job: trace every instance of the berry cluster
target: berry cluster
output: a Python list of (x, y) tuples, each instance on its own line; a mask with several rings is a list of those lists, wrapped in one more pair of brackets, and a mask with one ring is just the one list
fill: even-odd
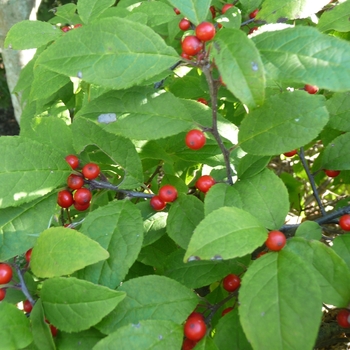
[(196, 312), (192, 312), (187, 319), (184, 325), (184, 330), (185, 340), (184, 338), (182, 349), (187, 350), (193, 349), (197, 343), (199, 341), (206, 335), (207, 328), (204, 317), (201, 313)]
[[(0, 263), (0, 285), (6, 284), (9, 283), (12, 279), (13, 274), (11, 266), (5, 263)], [(6, 290), (5, 288), (1, 288), (0, 291), (0, 301), (4, 299), (6, 295)]]
[(159, 190), (158, 195), (153, 196), (150, 201), (150, 204), (153, 209), (159, 211), (163, 210), (166, 206), (166, 203), (169, 203), (175, 201), (178, 195), (178, 193), (175, 187), (171, 185), (163, 185)]
[[(100, 169), (98, 165), (94, 163), (89, 163), (84, 165), (80, 174), (72, 174), (68, 176), (67, 181), (67, 185), (69, 189), (63, 190), (58, 193), (57, 203), (60, 207), (64, 208), (68, 208), (73, 205), (77, 211), (83, 211), (89, 208), (92, 195), (91, 191), (88, 189), (83, 187), (85, 183), (84, 178), (88, 180), (92, 180), (98, 177), (100, 173)], [(79, 159), (74, 155), (68, 155), (65, 159), (74, 171), (79, 167)]]

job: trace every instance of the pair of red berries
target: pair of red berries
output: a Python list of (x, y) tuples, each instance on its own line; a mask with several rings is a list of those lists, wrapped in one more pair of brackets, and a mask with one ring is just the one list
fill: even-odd
[(205, 335), (206, 334), (207, 328), (204, 317), (201, 313), (196, 312), (192, 312), (187, 319), (184, 325), (184, 331), (185, 339), (183, 343), (182, 349), (193, 349), (197, 342), (201, 340)]
[(150, 204), (154, 210), (160, 211), (164, 209), (166, 207), (166, 203), (169, 203), (175, 201), (178, 195), (178, 193), (175, 187), (171, 185), (163, 185), (159, 190), (158, 195), (153, 196), (150, 201)]
[[(0, 285), (9, 283), (12, 279), (13, 274), (11, 266), (5, 263), (0, 263)], [(5, 288), (1, 288), (0, 291), (0, 301), (4, 299), (6, 295), (6, 290)]]

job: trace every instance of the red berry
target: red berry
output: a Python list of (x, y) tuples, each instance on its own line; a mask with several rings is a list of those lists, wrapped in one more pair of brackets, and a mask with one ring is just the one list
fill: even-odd
[(150, 203), (151, 206), (154, 210), (159, 211), (163, 210), (166, 206), (166, 202), (165, 202), (157, 195), (155, 195), (155, 196), (151, 198)]
[(67, 190), (63, 190), (58, 193), (57, 203), (60, 207), (65, 208), (69, 208), (73, 203), (74, 202), (73, 197), (71, 192)]
[(84, 180), (82, 176), (77, 175), (73, 174), (71, 174), (67, 179), (67, 183), (68, 187), (74, 190), (81, 188), (84, 184)]
[(90, 206), (90, 203), (82, 204), (78, 204), (80, 203), (75, 202), (73, 205), (75, 209), (79, 211), (83, 211), (87, 210)]
[(23, 310), (28, 313), (29, 311), (30, 313), (33, 307), (32, 306), (32, 305), (29, 300), (25, 300), (23, 303)]
[(201, 149), (204, 146), (206, 142), (206, 138), (203, 132), (197, 129), (193, 129), (188, 132), (185, 138), (185, 142), (188, 148), (195, 150)]
[(63, 32), (67, 32), (71, 30), (72, 29), (68, 26), (65, 26), (61, 27), (61, 29)]
[(85, 188), (79, 188), (74, 194), (73, 199), (74, 197), (74, 202), (83, 205), (85, 205), (91, 201), (92, 195), (90, 190)]
[(248, 34), (252, 34), (254, 31), (258, 30), (258, 27), (254, 26), (256, 27), (252, 27), (249, 31)]
[(183, 58), (189, 60), (192, 58), (191, 56), (183, 52), (181, 54), (182, 59)]
[(287, 157), (292, 157), (297, 154), (297, 150), (295, 150), (288, 152), (285, 153), (283, 154)]
[(25, 258), (28, 264), (29, 263), (30, 263), (31, 256), (32, 252), (32, 248), (28, 250), (25, 254)]
[(190, 29), (191, 25), (191, 23), (188, 19), (184, 18), (179, 22), (179, 27), (181, 30), (186, 31), (186, 30)]
[(233, 4), (225, 4), (222, 8), (222, 14), (223, 14), (228, 10), (234, 6)]
[(182, 48), (183, 52), (191, 56), (193, 56), (199, 53), (203, 47), (203, 43), (195, 36), (191, 35), (187, 36), (186, 36), (182, 42)]
[(345, 231), (350, 231), (350, 215), (348, 214), (346, 214), (341, 217), (340, 216), (339, 223), (340, 227)]
[(337, 321), (339, 325), (343, 328), (350, 328), (350, 311), (347, 309), (343, 309), (339, 311), (337, 315)]
[(5, 288), (1, 288), (0, 291), (0, 301), (4, 300), (4, 299), (6, 295), (6, 289)]
[(306, 84), (304, 87), (305, 91), (306, 91), (310, 94), (316, 94), (319, 90), (320, 89), (316, 86)]
[(265, 251), (261, 251), (263, 252), (258, 253), (256, 257), (256, 259), (259, 258), (264, 255), (268, 253)]
[(189, 339), (187, 338), (185, 338), (182, 345), (182, 350), (191, 350), (196, 346), (197, 342)]
[(233, 292), (238, 289), (241, 283), (241, 281), (240, 277), (234, 274), (230, 274), (226, 276), (223, 281), (223, 287), (226, 291), (231, 292)]
[(55, 337), (57, 335), (58, 329), (52, 325), (51, 324), (49, 325), (52, 336)]
[(208, 101), (206, 99), (202, 98), (198, 98), (197, 101), (205, 105), (208, 105)]
[(74, 27), (74, 29), (81, 27), (82, 27), (82, 24), (78, 23), (80, 24), (75, 24)]
[(257, 9), (255, 10), (249, 14), (249, 18), (251, 19), (255, 18), (257, 14), (259, 11), (259, 9)]
[(216, 10), (214, 6), (210, 6), (210, 8), (209, 9), (212, 15), (213, 20), (214, 19), (216, 15)]
[(180, 9), (174, 8), (174, 11), (178, 16), (181, 12), (178, 10)]
[(205, 42), (211, 40), (215, 35), (215, 27), (212, 23), (208, 22), (202, 22), (197, 26), (195, 31), (197, 38)]
[(193, 318), (198, 319), (204, 320), (204, 317), (202, 313), (197, 312), (193, 311), (188, 317), (187, 319)]
[(89, 179), (90, 180), (94, 179), (99, 176), (100, 172), (100, 169), (98, 165), (94, 163), (88, 163), (82, 168), (82, 172), (85, 178)]
[(340, 173), (340, 171), (332, 170), (330, 170), (324, 169), (325, 174), (329, 177), (333, 177), (331, 178), (337, 177)]
[(13, 273), (12, 270), (11, 266), (5, 263), (0, 263), (0, 285), (2, 284), (6, 284), (10, 282), (12, 278)]
[(77, 156), (73, 155), (67, 155), (65, 158), (65, 159), (69, 165), (70, 165), (72, 169), (76, 169), (79, 165), (79, 160)]
[(286, 242), (286, 238), (284, 234), (280, 231), (270, 231), (268, 235), (268, 237), (265, 243), (268, 248), (273, 251), (279, 251), (285, 246)]
[(221, 317), (222, 316), (223, 316), (228, 313), (234, 309), (233, 307), (229, 307), (225, 309), (222, 311)]
[(195, 184), (195, 187), (199, 190), (204, 193), (208, 192), (211, 187), (216, 183), (214, 179), (214, 178), (209, 175), (204, 175), (200, 177)]
[(189, 317), (185, 323), (184, 328), (184, 333), (186, 337), (187, 338), (191, 340), (196, 342), (200, 340), (205, 336), (206, 332), (206, 324), (204, 320), (198, 317)]
[(175, 187), (171, 185), (163, 185), (159, 190), (159, 191), (158, 195), (162, 201), (167, 202), (174, 202), (178, 195), (178, 193)]

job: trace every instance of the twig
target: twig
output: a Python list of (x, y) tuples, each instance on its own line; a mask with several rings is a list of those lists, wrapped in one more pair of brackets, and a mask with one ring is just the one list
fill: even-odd
[(31, 304), (33, 307), (35, 303), (35, 301), (32, 297), (28, 290), (22, 274), (22, 272), (18, 265), (16, 264), (14, 264), (14, 266), (16, 270), (20, 283), (21, 287), (21, 289), (23, 293), (27, 299)]

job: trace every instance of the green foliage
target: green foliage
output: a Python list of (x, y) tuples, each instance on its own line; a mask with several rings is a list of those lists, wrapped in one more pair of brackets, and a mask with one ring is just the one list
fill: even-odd
[[(349, 1), (332, 3), (327, 0), (240, 0), (223, 15), (220, 0), (161, 0), (145, 1), (80, 0), (58, 6), (49, 21), (26, 21), (16, 24), (8, 34), (4, 46), (16, 49), (38, 48), (35, 57), (22, 71), (14, 92), (22, 94), (21, 136), (0, 138), (0, 260), (13, 268), (13, 279), (0, 287), (7, 293), (0, 305), (0, 349), (181, 349), (184, 339), (184, 323), (193, 310), (202, 313), (207, 326), (206, 334), (194, 349), (211, 350), (241, 349), (308, 350), (320, 347), (319, 328), (323, 326), (322, 305), (332, 309), (348, 307), (350, 300), (350, 235), (336, 225), (340, 217), (349, 212), (350, 164), (348, 153), (350, 143), (349, 94), (350, 86)], [(195, 35), (196, 25), (204, 21), (215, 23), (216, 35), (193, 57), (181, 58), (181, 41), (185, 35)], [(84, 179), (84, 188), (92, 192), (92, 199), (84, 209), (66, 183), (70, 174), (82, 176), (82, 166), (91, 162), (99, 165), (100, 173), (95, 179)], [(176, 187), (178, 197), (158, 212), (149, 203), (163, 185)], [(287, 244), (279, 251), (269, 252), (265, 244), (270, 230), (280, 230), (287, 236)], [(185, 145), (185, 135), (192, 129), (201, 129), (207, 138), (204, 147), (194, 151)], [(220, 282), (229, 274), (238, 275), (242, 285), (234, 292), (228, 293)], [(201, 175), (211, 175), (216, 183), (204, 194), (195, 187)], [(57, 192), (70, 190), (74, 204), (62, 209), (57, 203)], [(27, 299), (35, 306), (28, 316), (14, 305)], [(64, 159), (69, 154), (78, 156), (79, 164), (73, 171)], [(177, 25), (184, 16), (192, 23), (188, 31), (182, 32)], [(326, 177), (325, 169), (341, 172), (336, 178)], [(318, 86), (316, 94), (307, 93), (305, 84)], [(250, 13), (259, 8), (256, 19), (250, 19)], [(222, 317), (220, 312), (229, 307), (234, 309)], [(26, 253), (33, 247), (30, 263)], [(296, 156), (282, 154), (297, 150)]]

